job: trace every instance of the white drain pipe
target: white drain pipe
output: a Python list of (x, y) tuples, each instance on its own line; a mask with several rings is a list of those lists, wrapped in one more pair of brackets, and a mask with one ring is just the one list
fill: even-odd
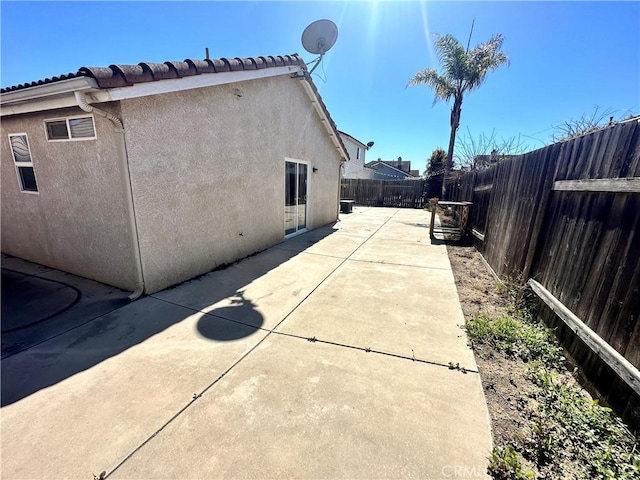
[(83, 92), (75, 91), (74, 93), (78, 105), (83, 111), (101, 116), (111, 121), (116, 127), (116, 133), (118, 133), (118, 153), (121, 163), (121, 169), (122, 181), (126, 190), (126, 202), (128, 222), (128, 227), (130, 231), (130, 239), (135, 259), (136, 279), (136, 290), (128, 298), (132, 300), (136, 300), (143, 294), (145, 288), (141, 260), (139, 241), (137, 229), (131, 184), (123, 123), (117, 116), (94, 107), (88, 103)]

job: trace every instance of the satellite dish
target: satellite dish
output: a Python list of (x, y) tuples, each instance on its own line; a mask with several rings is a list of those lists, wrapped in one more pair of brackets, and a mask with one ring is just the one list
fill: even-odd
[(310, 53), (320, 55), (315, 64), (309, 72), (311, 74), (315, 68), (319, 65), (325, 53), (333, 47), (337, 39), (338, 33), (337, 25), (329, 20), (324, 19), (315, 21), (306, 27), (302, 35), (301, 41), (304, 48)]
[(309, 53), (316, 54), (324, 54), (335, 44), (338, 34), (338, 30), (336, 25), (332, 21), (324, 19), (325, 20), (317, 20), (306, 27), (302, 35), (302, 42), (303, 46)]

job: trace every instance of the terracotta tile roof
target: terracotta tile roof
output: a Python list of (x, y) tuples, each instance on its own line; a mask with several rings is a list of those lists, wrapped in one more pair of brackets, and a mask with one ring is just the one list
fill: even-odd
[(236, 71), (256, 70), (274, 67), (294, 65), (305, 65), (303, 60), (297, 54), (272, 57), (242, 58), (202, 60), (187, 59), (181, 62), (147, 63), (140, 63), (136, 65), (112, 65), (107, 68), (91, 67), (82, 67), (78, 73), (95, 79), (100, 88), (112, 88), (129, 86), (135, 84), (160, 80), (179, 78), (196, 75)]
[(68, 73), (41, 80), (31, 82), (7, 87), (0, 88), (0, 93), (4, 94), (9, 92), (28, 88), (41, 85), (47, 84), (69, 79), (85, 76), (78, 73)]
[(111, 65), (107, 67), (82, 67), (75, 73), (64, 74), (45, 79), (3, 88), (0, 89), (1, 94), (75, 78), (86, 77), (94, 79), (100, 89), (106, 89), (131, 86), (135, 84), (198, 75), (237, 71), (245, 71), (287, 66), (298, 66), (302, 67), (304, 74), (300, 76), (308, 81), (334, 131), (337, 140), (348, 158), (348, 154), (336, 125), (309, 74), (304, 61), (298, 54), (279, 56), (266, 56), (243, 58), (225, 58), (200, 60), (186, 59), (182, 61), (169, 61), (162, 63), (150, 63), (142, 62), (136, 65)]
[(302, 58), (297, 54), (292, 55), (259, 57), (253, 58), (227, 58), (204, 60), (197, 60), (187, 59), (181, 62), (177, 61), (169, 61), (162, 63), (149, 63), (143, 62), (136, 65), (111, 65), (107, 67), (82, 67), (75, 73), (66, 74), (0, 89), (0, 94), (41, 85), (79, 77), (87, 77), (95, 79), (100, 88), (112, 88), (130, 86), (134, 84), (211, 73), (261, 69), (284, 66), (297, 65), (306, 67)]

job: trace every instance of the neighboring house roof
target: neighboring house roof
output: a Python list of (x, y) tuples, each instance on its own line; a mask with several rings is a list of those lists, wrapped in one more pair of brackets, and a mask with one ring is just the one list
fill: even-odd
[[(411, 161), (403, 161), (405, 160), (399, 162), (395, 160), (391, 161), (376, 160), (371, 162), (367, 163), (367, 165), (372, 166), (372, 165), (381, 163), (394, 168), (405, 172), (406, 173), (410, 173), (411, 165)], [(400, 166), (397, 165), (400, 163)]]
[[(114, 89), (118, 89), (167, 80), (226, 73), (237, 72), (245, 72), (250, 75), (239, 76), (236, 81), (264, 77), (259, 72), (280, 67), (290, 67), (292, 77), (305, 80), (307, 92), (310, 96), (314, 107), (320, 116), (326, 118), (327, 127), (342, 157), (348, 161), (349, 156), (338, 130), (310, 75), (302, 58), (297, 54), (292, 55), (240, 58), (226, 58), (199, 60), (187, 59), (181, 62), (169, 61), (162, 63), (150, 63), (142, 62), (136, 65), (111, 65), (107, 67), (82, 67), (75, 73), (65, 74), (0, 89), (0, 102), (3, 108), (3, 115), (28, 112), (28, 109), (11, 109), (15, 105), (20, 105), (37, 100), (42, 101), (43, 97), (59, 97), (74, 91), (84, 91), (91, 94), (95, 91), (113, 90), (114, 94), (105, 96), (93, 95), (98, 102), (128, 98), (126, 93)], [(167, 92), (150, 89), (140, 89), (138, 96)], [(189, 88), (196, 88), (214, 84), (194, 81), (189, 83)], [(39, 110), (48, 109), (40, 105)], [(58, 108), (73, 105), (62, 105)]]
[(376, 161), (369, 162), (364, 166), (375, 169), (382, 165), (389, 168), (405, 177), (410, 177), (415, 175), (407, 171), (400, 169), (393, 165), (393, 162), (381, 161), (376, 160)]
[[(400, 161), (400, 168), (398, 168), (398, 161), (386, 161), (378, 160), (369, 162), (365, 166), (369, 167), (374, 168), (379, 165), (383, 164), (399, 172), (402, 172), (409, 175), (419, 176), (419, 170), (410, 170), (411, 161)], [(415, 173), (413, 172), (417, 172), (417, 175)]]
[(368, 147), (364, 143), (358, 140), (354, 137), (340, 130), (338, 130), (339, 133), (349, 138), (360, 145), (364, 148), (366, 149)]

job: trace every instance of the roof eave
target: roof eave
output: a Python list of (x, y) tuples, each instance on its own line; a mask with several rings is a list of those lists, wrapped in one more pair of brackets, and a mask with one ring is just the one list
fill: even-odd
[(100, 88), (95, 79), (86, 76), (44, 84), (0, 94), (0, 103), (2, 116), (68, 107), (77, 105), (74, 95), (74, 91), (82, 91), (89, 94), (90, 103), (97, 103), (127, 99), (192, 89), (282, 75), (291, 75), (302, 71), (302, 67), (297, 65), (290, 65), (259, 70), (222, 72), (213, 74), (208, 74), (136, 84), (124, 87), (106, 88)]
[[(283, 75), (301, 79), (310, 100), (334, 145), (342, 162), (349, 161), (349, 155), (340, 134), (327, 109), (301, 58), (295, 54), (291, 56), (277, 57), (258, 57), (258, 59), (222, 59), (211, 62), (187, 60), (178, 63), (166, 62), (162, 64), (139, 64), (135, 66), (124, 66), (112, 65), (107, 68), (81, 68), (74, 78), (56, 78), (44, 80), (42, 84), (20, 85), (0, 94), (0, 114), (4, 116), (78, 106), (74, 93), (81, 92), (87, 94), (88, 103), (99, 103), (147, 96)], [(155, 70), (159, 78), (154, 77)], [(173, 75), (168, 78), (164, 75)], [(200, 73), (198, 67), (203, 69)]]
[(367, 145), (362, 142), (358, 140), (354, 137), (347, 133), (340, 130), (337, 131), (340, 133), (340, 134), (350, 138), (352, 140), (358, 144), (362, 147), (366, 149), (368, 148)]
[(296, 77), (302, 81), (302, 84), (311, 101), (313, 106), (325, 127), (340, 157), (340, 162), (344, 163), (350, 160), (350, 157), (340, 135), (340, 134), (317, 90), (317, 88), (313, 82), (311, 76), (305, 68), (304, 74)]
[(283, 75), (290, 75), (302, 71), (302, 67), (298, 65), (289, 65), (257, 70), (245, 70), (215, 73), (208, 73), (186, 77), (134, 84), (129, 86), (101, 89), (109, 100), (120, 100), (193, 89), (253, 80)]
[(72, 93), (79, 90), (98, 89), (97, 83), (94, 79), (87, 77), (76, 77), (74, 78), (33, 86), (19, 90), (11, 91), (0, 94), (0, 100), (2, 104), (18, 103), (50, 96), (68, 93)]
[(97, 83), (94, 79), (86, 77), (77, 77), (69, 79), (38, 85), (23, 89), (7, 92), (0, 94), (0, 104), (2, 116), (46, 109), (55, 108), (63, 108), (77, 104), (74, 98), (74, 92), (81, 91), (86, 93), (99, 90)]

